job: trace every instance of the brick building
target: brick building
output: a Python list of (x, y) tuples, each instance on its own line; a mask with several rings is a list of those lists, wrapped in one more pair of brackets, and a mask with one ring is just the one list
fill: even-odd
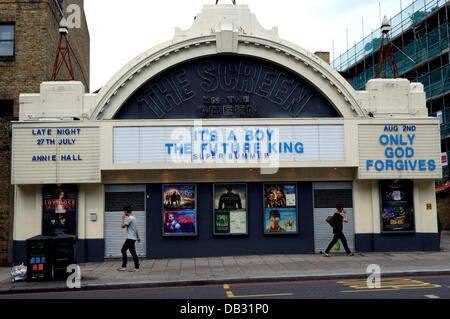
[[(90, 45), (89, 32), (84, 12), (84, 0), (36, 0), (32, 1), (0, 0), (0, 264), (4, 264), (10, 259), (8, 255), (10, 238), (9, 232), (12, 228), (13, 189), (10, 184), (11, 164), (10, 150), (11, 146), (10, 121), (18, 118), (19, 108), (19, 93), (27, 93), (38, 92), (42, 82), (51, 80), (59, 35), (58, 28), (63, 15), (67, 18), (77, 11), (65, 12), (69, 5), (76, 4), (80, 9), (80, 28), (71, 28), (69, 32), (71, 55), (75, 79), (83, 83), (87, 91), (89, 91)], [(67, 74), (61, 73), (61, 78), (67, 78)], [(68, 72), (62, 67), (61, 71)]]

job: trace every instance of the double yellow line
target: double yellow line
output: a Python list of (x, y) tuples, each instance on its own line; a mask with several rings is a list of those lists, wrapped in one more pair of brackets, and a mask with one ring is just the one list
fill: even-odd
[(341, 281), (337, 282), (344, 285), (355, 290), (346, 290), (341, 292), (363, 292), (386, 291), (390, 291), (422, 289), (441, 288), (442, 286), (440, 285), (422, 282), (417, 280), (407, 279), (399, 278), (401, 279), (388, 279), (380, 282), (380, 288), (369, 288), (366, 281), (355, 281), (357, 280), (349, 281)]
[(265, 294), (245, 295), (234, 295), (232, 291), (230, 290), (230, 286), (227, 284), (226, 284), (222, 287), (226, 290), (226, 294), (228, 298), (252, 298), (271, 297), (288, 296), (292, 296), (293, 294), (294, 293), (290, 293), (270, 294)]

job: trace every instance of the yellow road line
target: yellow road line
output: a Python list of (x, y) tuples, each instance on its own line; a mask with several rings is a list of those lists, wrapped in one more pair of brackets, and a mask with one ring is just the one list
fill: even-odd
[(230, 289), (230, 286), (228, 284), (224, 284), (223, 287), (226, 290), (226, 294), (228, 298), (246, 298), (263, 297), (267, 297), (286, 296), (292, 296), (293, 294), (294, 293), (289, 293), (271, 294), (264, 294), (246, 295), (234, 295), (232, 291), (228, 290)]
[(374, 289), (358, 290), (352, 290), (340, 291), (344, 293), (361, 292), (366, 292), (383, 291), (397, 291), (401, 289), (385, 289), (377, 288), (379, 289)]
[(362, 289), (353, 290), (341, 291), (342, 292), (366, 292), (385, 291), (394, 291), (405, 290), (424, 289), (430, 289), (439, 288), (442, 286), (438, 285), (432, 285), (428, 286), (420, 287), (422, 286), (416, 286), (396, 288), (389, 288), (383, 289), (383, 286), (382, 288)]
[(271, 294), (267, 294), (249, 295), (234, 295), (231, 291), (227, 291), (227, 297), (230, 298), (247, 298), (262, 297), (266, 297), (285, 296), (292, 296), (293, 294), (294, 293), (289, 293)]
[(380, 288), (369, 288), (366, 281), (361, 280), (357, 280), (339, 281), (338, 283), (342, 284), (348, 288), (352, 288), (355, 290), (351, 290), (341, 291), (342, 292), (362, 292), (385, 291), (396, 291), (410, 289), (425, 289), (438, 288), (442, 287), (441, 285), (433, 284), (411, 279), (407, 278), (390, 279), (380, 280)]

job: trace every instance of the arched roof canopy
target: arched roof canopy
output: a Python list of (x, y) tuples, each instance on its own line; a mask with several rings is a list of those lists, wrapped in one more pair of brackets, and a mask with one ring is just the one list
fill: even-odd
[[(99, 120), (116, 119), (120, 113), (122, 108), (140, 96), (145, 87), (151, 85), (152, 81), (164, 78), (164, 74), (171, 70), (175, 70), (181, 66), (197, 65), (202, 60), (207, 60), (214, 64), (214, 61), (230, 59), (237, 61), (249, 60), (257, 64), (255, 61), (265, 61), (274, 68), (282, 70), (291, 77), (296, 78), (307, 91), (317, 92), (335, 111), (338, 116), (347, 118), (360, 117), (366, 117), (365, 113), (358, 103), (355, 91), (347, 81), (328, 64), (313, 54), (291, 43), (279, 39), (276, 28), (269, 31), (262, 28), (246, 6), (220, 5), (216, 6), (205, 6), (202, 14), (198, 16), (191, 29), (184, 31), (177, 29), (175, 38), (171, 41), (162, 44), (144, 53), (129, 63), (116, 74), (102, 89), (98, 94), (96, 106), (91, 118)], [(179, 78), (182, 87), (184, 78)]]

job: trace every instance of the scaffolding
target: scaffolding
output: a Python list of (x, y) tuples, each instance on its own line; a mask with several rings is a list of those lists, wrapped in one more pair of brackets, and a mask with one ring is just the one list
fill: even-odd
[[(441, 145), (442, 151), (450, 155), (450, 38), (449, 26), (450, 0), (417, 0), (394, 17), (390, 19), (392, 44), (395, 58), (400, 76), (408, 79), (412, 82), (419, 82), (423, 84), (427, 99), (427, 106), (430, 116), (441, 118)], [(381, 30), (377, 29), (331, 63), (332, 67), (348, 78), (356, 90), (365, 90), (366, 83), (371, 79), (376, 78), (381, 42)], [(382, 77), (392, 77), (392, 72), (390, 68), (385, 68)], [(444, 176), (449, 173), (447, 165), (444, 169)]]
[[(415, 0), (412, 4), (390, 19), (391, 31), (392, 40), (417, 24), (422, 19), (446, 4), (449, 0)], [(381, 43), (381, 32), (378, 28), (346, 52), (341, 55), (331, 63), (331, 66), (338, 71), (343, 72), (359, 61), (370, 55), (380, 47)], [(448, 42), (448, 29), (445, 33)]]
[[(450, 47), (449, 18), (449, 1), (433, 0), (417, 0), (407, 8), (391, 19), (394, 54), (399, 74), (413, 82), (419, 82), (423, 84), (428, 99), (444, 94), (450, 90), (450, 76), (449, 51)], [(378, 59), (377, 52), (381, 45), (381, 37), (380, 30), (377, 30), (363, 40), (333, 62), (332, 66), (339, 71), (344, 72), (351, 78), (353, 87), (357, 90), (364, 90), (367, 81), (376, 77)], [(382, 77), (393, 77), (391, 70), (386, 69)]]
[[(415, 67), (424, 61), (431, 59), (442, 51), (448, 50), (449, 46), (449, 34), (448, 36), (449, 22), (427, 34), (420, 37), (415, 41), (407, 45), (399, 50), (398, 47), (394, 55), (396, 60), (399, 74), (402, 74)], [(427, 94), (427, 98), (440, 94), (450, 89), (449, 72), (449, 67), (448, 63), (428, 74), (410, 78), (411, 81), (419, 82), (423, 83)], [(353, 87), (357, 90), (364, 90), (367, 81), (376, 77), (377, 64), (365, 68), (361, 68), (359, 73), (353, 79)], [(387, 68), (385, 77), (392, 77), (392, 72)], [(378, 45), (380, 45), (380, 39), (378, 39)]]

